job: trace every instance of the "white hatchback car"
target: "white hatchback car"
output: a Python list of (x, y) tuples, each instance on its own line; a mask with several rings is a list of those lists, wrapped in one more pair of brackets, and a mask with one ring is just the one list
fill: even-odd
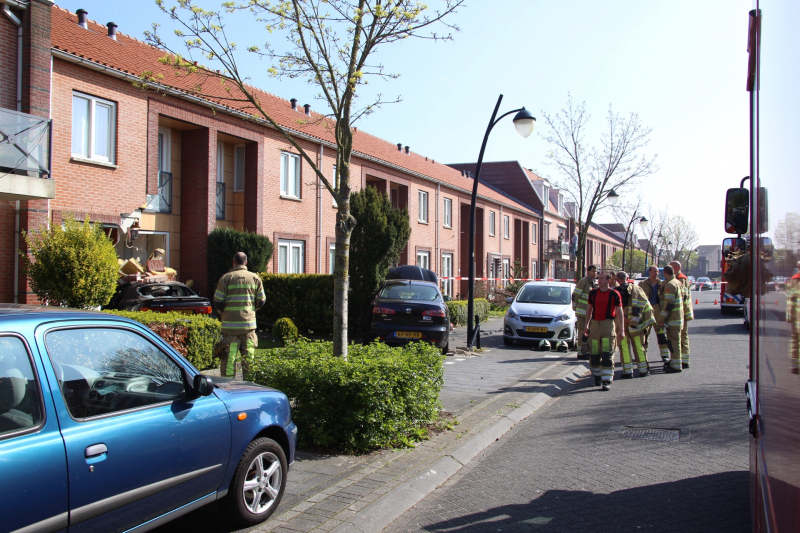
[(534, 281), (526, 284), (520, 289), (515, 298), (506, 300), (511, 303), (504, 318), (503, 340), (505, 345), (511, 345), (516, 341), (540, 341), (547, 340), (554, 349), (561, 341), (565, 341), (569, 348), (574, 348), (577, 334), (575, 330), (576, 317), (571, 305), (571, 299), (575, 284), (568, 282), (552, 282)]

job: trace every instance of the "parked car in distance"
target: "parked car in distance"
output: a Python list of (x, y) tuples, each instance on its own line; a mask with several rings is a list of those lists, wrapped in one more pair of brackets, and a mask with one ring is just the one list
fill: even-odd
[(216, 500), (230, 522), (249, 527), (266, 519), (277, 508), (286, 487), (288, 470), (295, 457), (296, 431), (288, 398), (282, 392), (242, 381), (205, 376), (158, 336), (141, 324), (109, 314), (58, 308), (0, 304), (0, 458), (0, 511), (2, 531), (39, 531), (146, 531)]
[(176, 312), (186, 314), (212, 314), (212, 307), (209, 299), (198, 295), (190, 288), (182, 283), (174, 281), (151, 282), (141, 281), (139, 282), (127, 282), (119, 284), (109, 303), (103, 308), (118, 310), (168, 312)]
[(702, 291), (714, 290), (714, 285), (710, 278), (706, 277), (698, 277), (696, 282), (694, 286), (695, 290)]
[(449, 346), (450, 321), (449, 312), (437, 283), (427, 281), (391, 279), (385, 281), (371, 305), (372, 313), (371, 335), (373, 339), (378, 339), (387, 344), (400, 345), (415, 341), (429, 342), (442, 349), (443, 353), (447, 353)]
[(568, 282), (551, 282), (533, 281), (525, 284), (512, 300), (504, 318), (503, 340), (505, 345), (511, 345), (516, 341), (565, 341), (570, 348), (574, 348), (578, 332), (575, 331), (576, 317), (571, 305), (571, 299), (575, 284)]

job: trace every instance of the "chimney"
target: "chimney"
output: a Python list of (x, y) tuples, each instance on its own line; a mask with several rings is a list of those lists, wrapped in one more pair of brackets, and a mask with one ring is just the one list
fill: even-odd
[(296, 98), (292, 98), (291, 100), (290, 98), (291, 108), (291, 109), (296, 111), (297, 109), (297, 100)]
[(117, 28), (117, 24), (113, 22), (109, 22), (107, 23), (108, 33), (108, 37), (109, 37), (114, 40), (117, 40), (116, 30)]
[(410, 154), (410, 148), (407, 144), (405, 147), (405, 152), (407, 155)]
[(88, 29), (88, 21), (87, 17), (88, 13), (86, 10), (82, 9), (77, 9), (76, 13), (78, 17), (78, 25), (84, 29)]
[(397, 143), (397, 147), (398, 151), (401, 151), (402, 153), (402, 143)]
[(305, 111), (304, 111), (306, 115), (311, 116), (311, 113), (310, 108), (311, 108), (310, 104), (304, 104), (304, 106), (303, 106)]

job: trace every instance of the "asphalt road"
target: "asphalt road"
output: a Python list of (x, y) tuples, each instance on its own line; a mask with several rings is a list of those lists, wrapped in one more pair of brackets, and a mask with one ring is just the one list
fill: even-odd
[[(723, 532), (750, 531), (748, 479), (748, 422), (742, 390), (748, 374), (748, 336), (740, 314), (722, 315), (713, 302), (718, 292), (692, 292), (699, 301), (690, 328), (692, 367), (680, 374), (663, 374), (658, 363), (651, 377), (615, 381), (610, 392), (599, 391), (589, 378), (519, 425), (384, 531), (391, 533), (426, 531), (437, 532), (528, 531), (566, 532), (577, 531), (628, 531)], [(623, 427), (673, 430), (658, 434), (678, 441), (631, 440), (620, 436)], [(648, 360), (660, 362), (654, 342)]]

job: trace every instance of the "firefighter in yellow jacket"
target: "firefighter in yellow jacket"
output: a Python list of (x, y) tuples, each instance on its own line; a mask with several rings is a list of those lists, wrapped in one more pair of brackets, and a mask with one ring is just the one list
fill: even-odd
[(245, 379), (249, 374), (248, 362), (253, 356), (258, 343), (256, 332), (256, 310), (265, 303), (265, 295), (260, 276), (247, 270), (247, 255), (239, 251), (233, 258), (233, 268), (220, 278), (213, 300), (214, 306), (221, 317), (222, 340), (217, 347), (217, 353), (220, 359), (221, 366), (220, 370), (223, 377), (234, 377), (237, 356), (241, 355), (242, 368)]
[(638, 285), (634, 284), (630, 284), (630, 301), (627, 310), (627, 315), (628, 337), (639, 372), (639, 377), (644, 377), (649, 375), (649, 366), (647, 362), (647, 354), (643, 340), (646, 336), (649, 328), (656, 324), (653, 307), (651, 305), (643, 289)]
[[(649, 277), (639, 283), (639, 286), (644, 293), (653, 310), (653, 314), (657, 322), (661, 312), (660, 289), (663, 283), (659, 278), (659, 270), (657, 266), (651, 265), (648, 270)], [(662, 361), (668, 362), (670, 357), (665, 331), (659, 326), (655, 324), (654, 329), (656, 330), (657, 340)], [(646, 355), (648, 349), (651, 327), (647, 327), (643, 333), (643, 348)]]
[(659, 326), (666, 329), (667, 344), (670, 354), (670, 361), (664, 366), (665, 373), (677, 373), (682, 371), (680, 347), (681, 333), (684, 323), (683, 292), (682, 284), (674, 276), (674, 269), (667, 264), (664, 268), (665, 281), (660, 288), (661, 311), (658, 320)]
[[(627, 332), (629, 320), (632, 295), (635, 285), (627, 282), (628, 278), (627, 272), (619, 271), (612, 280), (611, 286), (620, 294), (622, 305), (624, 326)], [(631, 356), (630, 343), (630, 338), (618, 342), (620, 356), (622, 367), (622, 379), (633, 379), (633, 361)]]
[(682, 267), (680, 261), (674, 261), (669, 264), (673, 267), (677, 281), (680, 281), (683, 289), (684, 315), (684, 322), (681, 333), (681, 351), (682, 369), (689, 369), (690, 345), (689, 347), (688, 323), (693, 320), (693, 307), (691, 297), (691, 285), (686, 275), (681, 272)]
[(594, 287), (594, 281), (597, 276), (597, 269), (595, 265), (590, 265), (587, 269), (587, 275), (578, 281), (572, 295), (572, 307), (576, 315), (576, 325), (577, 337), (576, 348), (579, 359), (589, 359), (589, 348), (587, 344), (582, 341), (583, 332), (586, 326), (586, 312), (588, 304), (588, 296), (590, 292)]

